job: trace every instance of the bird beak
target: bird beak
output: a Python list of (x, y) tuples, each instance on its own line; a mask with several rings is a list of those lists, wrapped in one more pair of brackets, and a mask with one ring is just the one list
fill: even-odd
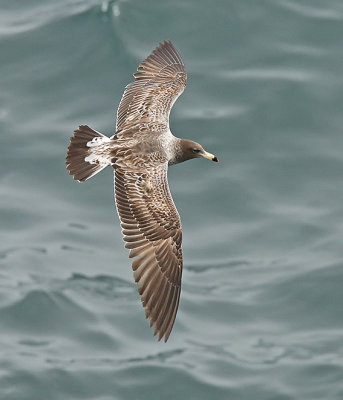
[(207, 159), (211, 160), (215, 162), (219, 162), (219, 159), (215, 156), (212, 154), (205, 151), (204, 153), (201, 153), (201, 156)]

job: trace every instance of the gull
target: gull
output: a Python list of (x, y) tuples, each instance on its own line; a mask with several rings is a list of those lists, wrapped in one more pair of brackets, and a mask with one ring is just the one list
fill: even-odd
[(126, 248), (130, 250), (129, 257), (133, 258), (132, 265), (133, 273), (147, 318), (154, 329), (154, 335), (158, 334), (158, 340), (167, 341), (173, 327), (179, 304), (183, 263), (182, 246), (182, 230), (180, 216), (174, 204), (169, 188), (167, 176), (168, 166), (196, 158), (205, 158), (218, 163), (218, 158), (206, 151), (200, 144), (190, 140), (177, 138), (171, 132), (169, 126), (170, 111), (174, 103), (184, 90), (187, 78), (184, 62), (171, 41), (163, 41), (138, 67), (134, 81), (126, 86), (117, 113), (116, 132), (110, 138), (86, 125), (80, 125), (71, 138), (66, 159), (67, 169), (76, 181), (84, 182), (109, 165), (114, 169), (115, 200)]

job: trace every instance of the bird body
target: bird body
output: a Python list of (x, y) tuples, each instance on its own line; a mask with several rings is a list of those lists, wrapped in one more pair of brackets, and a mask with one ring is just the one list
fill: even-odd
[(117, 114), (116, 133), (109, 138), (84, 124), (78, 127), (71, 139), (66, 160), (67, 168), (74, 179), (82, 182), (93, 176), (109, 165), (113, 166), (115, 178), (115, 195), (117, 211), (120, 218), (125, 247), (130, 249), (129, 257), (133, 259), (132, 268), (146, 314), (159, 337), (167, 341), (174, 323), (179, 302), (183, 261), (181, 244), (182, 240), (181, 220), (170, 193), (167, 177), (168, 166), (194, 158), (202, 157), (218, 162), (217, 158), (203, 149), (201, 145), (190, 140), (174, 137), (169, 128), (169, 116), (171, 107), (185, 88), (187, 77), (183, 62), (173, 44), (169, 41), (161, 43), (140, 66), (135, 74), (135, 81), (127, 86), (120, 103)]

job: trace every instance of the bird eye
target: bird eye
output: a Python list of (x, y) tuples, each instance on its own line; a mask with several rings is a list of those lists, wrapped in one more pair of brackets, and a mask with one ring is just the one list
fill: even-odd
[(200, 149), (193, 149), (193, 152), (196, 153), (200, 153)]

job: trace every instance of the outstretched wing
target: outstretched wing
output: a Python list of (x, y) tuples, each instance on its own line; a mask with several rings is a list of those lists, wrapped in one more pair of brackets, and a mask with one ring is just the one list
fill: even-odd
[(125, 246), (130, 249), (130, 258), (134, 258), (132, 265), (135, 280), (139, 287), (139, 293), (146, 312), (146, 317), (151, 319), (150, 326), (155, 326), (154, 334), (159, 333), (159, 341), (164, 335), (164, 340), (167, 341), (174, 323), (178, 307), (181, 287), (182, 265), (182, 251), (181, 247), (182, 235), (180, 218), (170, 193), (167, 178), (167, 163), (155, 169), (139, 172), (125, 171), (119, 167), (115, 172), (115, 190), (117, 210), (121, 220), (122, 231), (124, 236)]
[(173, 45), (170, 41), (163, 41), (139, 66), (134, 76), (136, 80), (128, 85), (122, 97), (117, 113), (117, 119), (116, 130), (122, 129), (126, 124), (130, 124), (144, 120), (150, 122), (156, 121), (164, 124), (168, 127), (170, 111), (174, 103), (183, 91), (186, 85), (187, 76), (183, 60)]

